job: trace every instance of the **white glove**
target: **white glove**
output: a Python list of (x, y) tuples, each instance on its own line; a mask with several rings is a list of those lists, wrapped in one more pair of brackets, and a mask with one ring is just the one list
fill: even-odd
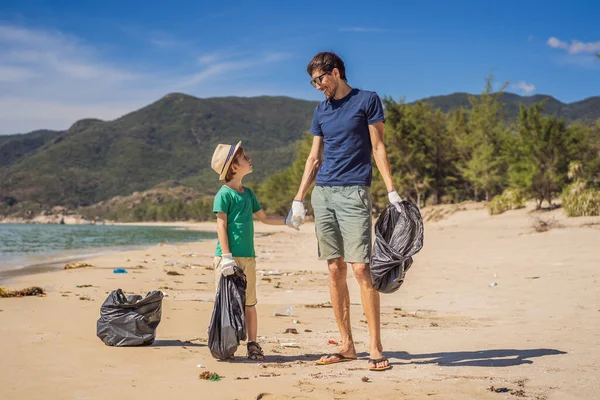
[(227, 254), (222, 254), (221, 263), (221, 274), (226, 277), (234, 274), (235, 270), (234, 271), (234, 267), (237, 267), (237, 264), (232, 255), (232, 253), (225, 253)]
[(285, 221), (285, 225), (289, 227), (298, 231), (299, 231), (299, 227), (293, 223), (293, 211), (291, 207)]
[(402, 199), (399, 195), (396, 190), (392, 191), (388, 193), (388, 198), (391, 204), (400, 212), (402, 211), (401, 202), (402, 204)]
[(299, 231), (299, 226), (303, 224), (306, 215), (306, 211), (302, 201), (300, 200), (294, 200), (291, 208), (287, 218), (286, 219), (286, 225), (287, 225)]

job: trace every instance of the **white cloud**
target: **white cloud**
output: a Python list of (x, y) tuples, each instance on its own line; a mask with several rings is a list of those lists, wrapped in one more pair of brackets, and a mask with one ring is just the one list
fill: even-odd
[(560, 49), (567, 50), (569, 54), (594, 53), (600, 50), (600, 41), (592, 42), (582, 42), (578, 40), (571, 40), (570, 44), (555, 37), (551, 37), (547, 40), (547, 44), (551, 47)]
[(340, 28), (339, 31), (342, 32), (346, 32), (365, 33), (378, 33), (385, 32), (385, 30), (380, 28), (368, 27), (352, 26), (354, 27), (348, 27)]
[(532, 84), (528, 84), (524, 81), (521, 81), (517, 83), (512, 85), (512, 88), (520, 91), (525, 94), (529, 95), (535, 91), (535, 86)]
[(5, 83), (20, 83), (29, 80), (38, 76), (38, 74), (26, 68), (20, 67), (4, 66), (0, 65), (0, 82)]
[[(196, 92), (203, 96), (232, 95), (253, 89), (234, 80), (237, 76), (263, 70), (263, 66), (279, 62), (289, 57), (289, 53), (267, 52), (254, 54), (229, 52), (227, 58), (215, 53), (208, 52), (198, 57), (199, 52), (191, 47), (185, 47), (185, 55), (191, 62), (184, 66), (148, 67), (142, 71), (138, 66), (109, 61), (110, 55), (76, 37), (50, 30), (34, 29), (0, 23), (0, 134), (25, 132), (37, 129), (66, 129), (78, 119), (87, 118), (114, 119), (156, 100), (167, 93), (175, 91)], [(162, 37), (166, 42), (156, 42), (153, 46), (175, 47), (178, 43), (175, 38)], [(226, 76), (232, 72), (236, 72), (235, 76)]]

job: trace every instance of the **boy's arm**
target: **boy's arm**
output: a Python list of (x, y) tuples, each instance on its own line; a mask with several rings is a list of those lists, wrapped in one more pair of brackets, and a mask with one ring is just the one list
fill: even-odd
[(266, 224), (273, 225), (284, 225), (285, 223), (285, 217), (274, 215), (267, 214), (263, 209), (259, 209), (254, 215), (262, 222)]
[(227, 214), (222, 212), (217, 212), (217, 232), (219, 241), (221, 246), (221, 250), (223, 254), (231, 253), (229, 246), (227, 230), (227, 224), (228, 218)]

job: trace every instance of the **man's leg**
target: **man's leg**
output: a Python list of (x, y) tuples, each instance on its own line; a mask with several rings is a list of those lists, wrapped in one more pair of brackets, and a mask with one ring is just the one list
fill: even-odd
[[(369, 264), (359, 263), (352, 264), (354, 274), (359, 284), (361, 293), (361, 299), (364, 312), (366, 316), (370, 334), (370, 343), (369, 348), (370, 354), (370, 358), (376, 360), (382, 358), (383, 347), (381, 341), (380, 308), (380, 297), (379, 293), (373, 286), (370, 273)], [(389, 361), (385, 360), (375, 365), (371, 364), (370, 367), (384, 368), (389, 365)]]
[[(342, 256), (334, 259), (328, 260), (330, 296), (334, 314), (342, 340), (341, 347), (337, 353), (349, 358), (357, 358), (351, 331), (350, 314), (350, 301), (347, 283), (347, 265)], [(327, 362), (334, 362), (338, 357), (333, 356), (323, 356), (320, 361)]]

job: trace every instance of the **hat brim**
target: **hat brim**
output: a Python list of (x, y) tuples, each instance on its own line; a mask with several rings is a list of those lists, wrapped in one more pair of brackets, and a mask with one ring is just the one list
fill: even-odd
[(219, 179), (220, 180), (225, 180), (225, 178), (234, 159), (235, 154), (241, 146), (243, 141), (239, 141), (235, 147), (231, 157), (226, 163), (222, 173), (220, 174)]

